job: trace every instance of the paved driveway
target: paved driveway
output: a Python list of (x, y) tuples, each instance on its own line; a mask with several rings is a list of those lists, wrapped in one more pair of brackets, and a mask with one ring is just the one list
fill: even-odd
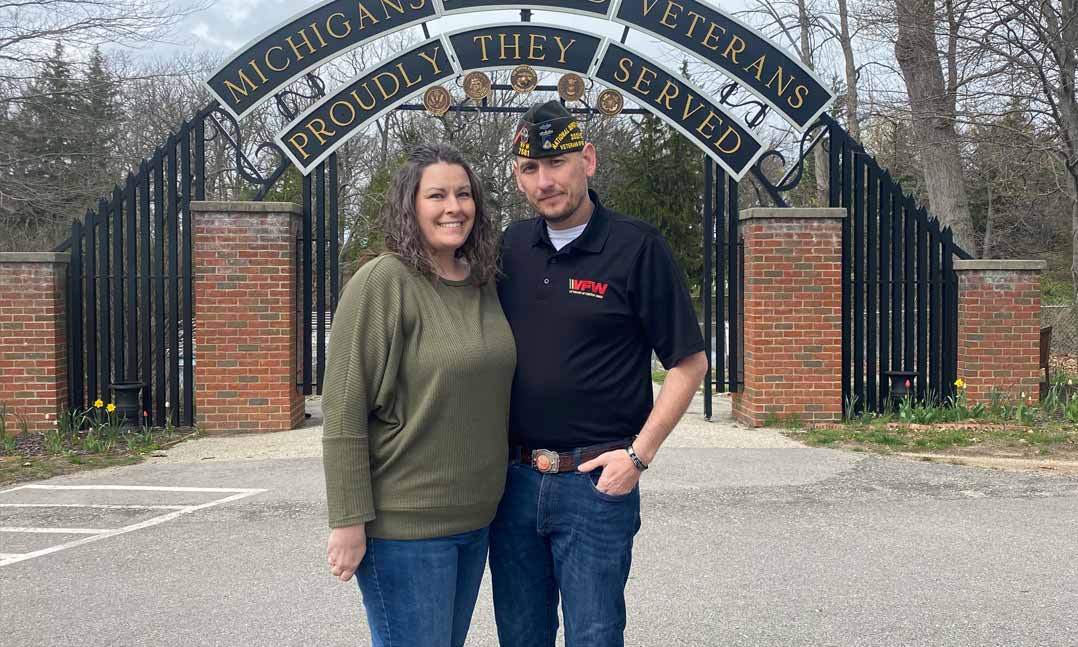
[[(1078, 479), (1044, 474), (989, 471), (802, 447), (772, 432), (740, 429), (721, 414), (717, 423), (703, 422), (697, 410), (676, 431), (643, 481), (643, 517), (629, 590), (628, 645), (1001, 645), (1074, 646), (1078, 637)], [(0, 646), (368, 645), (357, 590), (331, 580), (324, 562), (324, 510), (317, 426), (282, 434), (199, 440), (171, 449), (168, 457), (129, 467), (79, 474), (0, 493), (0, 532), (0, 552), (0, 629)], [(484, 584), (468, 645), (497, 646), (488, 585)]]

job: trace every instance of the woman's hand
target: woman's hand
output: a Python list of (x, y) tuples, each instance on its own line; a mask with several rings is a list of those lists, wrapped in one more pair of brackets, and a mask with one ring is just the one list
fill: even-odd
[(327, 547), (327, 557), (332, 574), (342, 582), (346, 582), (351, 579), (366, 553), (366, 540), (365, 525), (359, 525), (331, 529)]

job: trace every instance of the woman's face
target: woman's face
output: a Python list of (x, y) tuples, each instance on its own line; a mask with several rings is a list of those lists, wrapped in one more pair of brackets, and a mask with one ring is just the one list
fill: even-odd
[(420, 232), (428, 248), (435, 254), (453, 253), (465, 243), (473, 227), (476, 209), (468, 176), (464, 168), (459, 165), (440, 162), (429, 166), (423, 171), (416, 197), (416, 216)]

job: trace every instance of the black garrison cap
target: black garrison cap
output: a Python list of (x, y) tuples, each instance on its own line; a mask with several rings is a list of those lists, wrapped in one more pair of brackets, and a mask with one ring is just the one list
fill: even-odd
[(538, 104), (529, 109), (522, 117), (515, 132), (512, 144), (513, 151), (516, 155), (531, 158), (551, 157), (580, 150), (584, 147), (585, 141), (578, 122), (559, 101), (553, 100), (542, 104)]

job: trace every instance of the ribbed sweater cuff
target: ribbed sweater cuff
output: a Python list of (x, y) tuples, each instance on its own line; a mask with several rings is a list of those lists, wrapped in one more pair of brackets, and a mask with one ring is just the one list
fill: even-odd
[(376, 518), (370, 474), (368, 440), (364, 437), (340, 436), (323, 438), (323, 462), (326, 481), (329, 525), (334, 528), (355, 525), (368, 522)]

